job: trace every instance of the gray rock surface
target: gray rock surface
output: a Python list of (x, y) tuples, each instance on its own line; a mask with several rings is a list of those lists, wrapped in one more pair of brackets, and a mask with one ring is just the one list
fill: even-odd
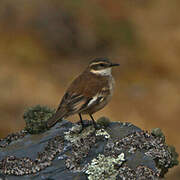
[[(144, 131), (130, 123), (110, 122), (107, 128), (101, 126), (101, 130), (96, 130), (90, 125), (79, 134), (79, 126), (68, 121), (64, 120), (56, 124), (53, 128), (43, 133), (34, 135), (28, 134), (25, 130), (15, 134), (12, 134), (0, 141), (0, 179), (17, 180), (75, 180), (98, 179), (120, 179), (159, 179), (172, 166), (173, 156), (165, 142), (163, 137), (154, 135)], [(122, 155), (125, 159), (117, 159)], [(85, 121), (87, 125), (90, 121)], [(101, 166), (103, 161), (105, 166)], [(95, 170), (92, 168), (96, 167)]]

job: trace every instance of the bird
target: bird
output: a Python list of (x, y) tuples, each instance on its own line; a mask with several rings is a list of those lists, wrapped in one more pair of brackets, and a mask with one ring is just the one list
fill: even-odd
[(97, 128), (97, 125), (93, 116), (94, 113), (100, 110), (106, 106), (110, 100), (113, 94), (114, 86), (114, 79), (111, 73), (112, 67), (115, 67), (120, 65), (117, 63), (113, 63), (107, 58), (97, 58), (93, 60), (92, 60), (81, 74), (76, 78), (74, 80), (67, 89), (55, 113), (52, 117), (47, 120), (47, 128), (51, 128), (53, 126), (59, 121), (62, 119), (75, 114), (78, 114), (79, 116), (82, 129), (86, 126), (85, 125), (82, 118), (82, 114), (88, 114), (90, 117), (95, 128)]

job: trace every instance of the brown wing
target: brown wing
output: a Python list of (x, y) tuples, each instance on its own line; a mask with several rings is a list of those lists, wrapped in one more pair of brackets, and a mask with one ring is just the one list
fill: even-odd
[[(49, 127), (51, 127), (58, 122), (58, 120), (73, 114), (78, 113), (79, 113), (89, 107), (87, 106), (94, 96), (101, 92), (104, 86), (107, 85), (107, 79), (93, 74), (88, 72), (84, 72), (78, 77), (74, 80), (67, 90), (61, 101), (61, 102), (55, 114), (52, 118), (48, 120), (47, 125)], [(100, 101), (100, 98), (102, 97), (98, 97), (97, 100)], [(92, 105), (96, 102), (92, 103), (90, 104)]]
[(92, 73), (86, 71), (79, 76), (79, 77), (74, 80), (70, 86), (67, 91), (68, 92), (71, 94), (80, 94), (84, 96), (89, 98), (94, 96), (99, 92), (103, 89), (102, 88), (106, 87), (108, 82), (108, 78), (98, 75), (96, 75)]

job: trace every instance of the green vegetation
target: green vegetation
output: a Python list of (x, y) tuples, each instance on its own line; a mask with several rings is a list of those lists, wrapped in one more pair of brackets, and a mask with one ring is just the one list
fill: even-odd
[(28, 108), (24, 113), (23, 117), (26, 123), (26, 125), (25, 129), (31, 134), (37, 134), (45, 131), (46, 129), (47, 131), (46, 124), (47, 120), (55, 113), (55, 110), (53, 109), (51, 109), (46, 106), (36, 105), (36, 106)]

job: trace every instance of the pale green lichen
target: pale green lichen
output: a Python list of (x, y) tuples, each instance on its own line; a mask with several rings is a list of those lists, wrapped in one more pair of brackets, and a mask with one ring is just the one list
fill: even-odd
[[(161, 160), (157, 160), (157, 159), (155, 160), (157, 167), (161, 169), (161, 173), (160, 176), (163, 177), (164, 177), (164, 176), (168, 171), (168, 169), (179, 164), (178, 157), (178, 153), (176, 151), (174, 146), (168, 145), (167, 145), (169, 153), (170, 153), (171, 159), (170, 164), (165, 166), (165, 163)], [(165, 136), (160, 128), (156, 128), (152, 130), (151, 133), (151, 134), (157, 138), (160, 138), (165, 145)]]
[(103, 179), (104, 180), (116, 180), (116, 176), (118, 175), (118, 169), (125, 160), (124, 157), (124, 153), (122, 153), (116, 158), (110, 156), (106, 157), (102, 154), (99, 154), (97, 158), (92, 160), (91, 164), (89, 164), (85, 173), (88, 174), (88, 179), (91, 180)]
[(96, 136), (103, 136), (107, 139), (111, 138), (110, 137), (110, 136), (107, 131), (106, 131), (103, 129), (98, 129), (100, 130), (96, 131)]
[(65, 140), (72, 142), (70, 143), (75, 143), (81, 139), (86, 137), (95, 131), (95, 130), (93, 126), (89, 126), (86, 128), (80, 133), (81, 127), (80, 125), (76, 125), (74, 126), (68, 131), (64, 133), (64, 136)]

